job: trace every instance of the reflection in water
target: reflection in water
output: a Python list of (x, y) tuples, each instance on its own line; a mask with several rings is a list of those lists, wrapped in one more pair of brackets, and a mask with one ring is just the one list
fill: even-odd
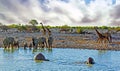
[[(91, 67), (95, 64), (87, 64), (86, 61), (82, 61), (80, 62), (73, 62), (72, 64), (77, 65), (83, 65), (84, 64), (89, 67)], [(70, 65), (71, 65), (71, 64), (70, 64)]]
[(43, 48), (39, 49), (33, 49), (32, 52), (33, 54), (37, 52), (44, 52), (46, 50)]
[(44, 61), (42, 60), (33, 60), (37, 63), (42, 63)]
[(111, 52), (106, 50), (99, 50), (98, 53), (98, 58), (99, 60), (98, 61), (102, 63), (106, 62), (110, 62), (111, 60)]
[(52, 52), (52, 48), (47, 48), (48, 52)]
[(98, 54), (101, 54), (99, 55), (104, 54), (108, 51), (106, 50), (98, 50)]
[(85, 64), (89, 67), (92, 67), (94, 65), (92, 64)]
[(45, 48), (47, 49), (42, 48), (40, 49), (34, 49), (32, 50), (33, 54), (37, 52), (46, 52), (44, 51), (52, 52), (52, 48)]
[(16, 51), (17, 49), (16, 48), (8, 49), (4, 48), (4, 53), (12, 53)]
[[(70, 49), (66, 48), (66, 49), (59, 48), (55, 48), (49, 49), (47, 48), (35, 50), (36, 49), (30, 49), (32, 50), (27, 49), (25, 50), (22, 48), (12, 50), (8, 50), (0, 48), (0, 71), (116, 71), (120, 70), (120, 51), (102, 51), (92, 50), (88, 50)], [(34, 60), (34, 56), (39, 52), (44, 54), (45, 57), (51, 61), (36, 61)], [(95, 62), (95, 64), (94, 65), (88, 64), (84, 64), (84, 60), (85, 62), (89, 56), (90, 58), (90, 56), (94, 58)]]
[(23, 50), (25, 54), (26, 53), (29, 51), (32, 51), (33, 54), (37, 52), (46, 52), (44, 51), (52, 52), (52, 48), (48, 48), (44, 49), (46, 48), (36, 49), (27, 49), (21, 48), (17, 49), (17, 48), (8, 49), (4, 48), (4, 53), (13, 53), (18, 50), (25, 49)]

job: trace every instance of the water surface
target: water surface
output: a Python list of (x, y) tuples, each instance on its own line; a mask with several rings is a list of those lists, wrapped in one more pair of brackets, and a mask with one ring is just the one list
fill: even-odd
[[(75, 49), (65, 48), (67, 49), (59, 48), (54, 48), (51, 50), (46, 49), (38, 50), (28, 50), (30, 49), (25, 50), (22, 48), (14, 50), (5, 50), (2, 48), (0, 48), (0, 71), (119, 71), (120, 69), (120, 51), (100, 51), (96, 50), (80, 49)], [(39, 53), (40, 52), (45, 55), (46, 59), (48, 59), (51, 61), (46, 61), (40, 62), (34, 61), (34, 56)], [(84, 60), (85, 62), (89, 56), (90, 57), (94, 58), (94, 59), (96, 63), (93, 65), (88, 65), (84, 64)]]

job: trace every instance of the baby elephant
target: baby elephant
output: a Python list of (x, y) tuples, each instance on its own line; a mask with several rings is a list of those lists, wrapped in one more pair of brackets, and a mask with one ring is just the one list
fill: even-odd
[(87, 61), (84, 63), (89, 64), (95, 64), (94, 59), (91, 57), (89, 57)]
[(49, 60), (45, 58), (45, 56), (41, 53), (37, 54), (34, 58), (36, 60), (38, 60), (49, 61)]

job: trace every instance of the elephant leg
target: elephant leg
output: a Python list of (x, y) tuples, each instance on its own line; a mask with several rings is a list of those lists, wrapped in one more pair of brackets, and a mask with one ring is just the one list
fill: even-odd
[(19, 44), (17, 47), (19, 48)]
[(50, 47), (51, 49), (53, 45), (51, 44), (53, 43), (50, 43)]
[(48, 49), (50, 46), (48, 42), (47, 47)]
[(46, 41), (44, 43), (45, 48), (46, 47), (48, 47), (48, 45)]
[(37, 49), (37, 45), (36, 44), (34, 48)]
[(12, 44), (11, 46), (13, 50), (14, 46), (14, 45)]
[(10, 45), (8, 45), (7, 48), (10, 49)]
[(7, 47), (4, 43), (4, 47), (2, 48), (7, 48)]
[(3, 47), (6, 48), (6, 46)]
[(40, 45), (43, 45), (40, 47), (44, 48), (45, 47), (45, 43), (44, 42)]
[(50, 48), (52, 48), (52, 44), (51, 43)]

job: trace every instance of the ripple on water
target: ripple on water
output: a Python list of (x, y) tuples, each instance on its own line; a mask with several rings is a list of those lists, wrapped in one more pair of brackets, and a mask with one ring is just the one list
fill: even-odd
[[(25, 50), (21, 48), (12, 52), (7, 51), (7, 52), (0, 48), (0, 70), (3, 71), (119, 71), (120, 69), (120, 51), (104, 51), (90, 50), (84, 49), (86, 50), (80, 49), (73, 49), (65, 48), (67, 49), (59, 48), (53, 48), (52, 51), (49, 52), (47, 49), (43, 50), (38, 50), (33, 52), (33, 50)], [(50, 60), (51, 61), (47, 61), (39, 62), (34, 61), (33, 57), (40, 52), (45, 55), (46, 58)], [(84, 61), (86, 61), (88, 57), (93, 57), (96, 63), (97, 64), (92, 65), (88, 65), (84, 64)]]

